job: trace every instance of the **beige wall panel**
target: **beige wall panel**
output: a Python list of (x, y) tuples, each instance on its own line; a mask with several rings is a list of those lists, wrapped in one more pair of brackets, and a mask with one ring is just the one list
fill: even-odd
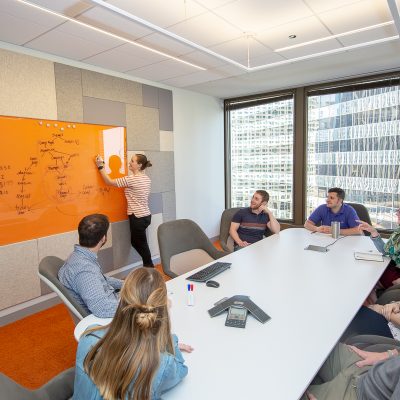
[(54, 71), (54, 66), (52, 62), (4, 50), (0, 50), (0, 114), (4, 115), (57, 120), (57, 110)]
[(162, 224), (163, 222), (163, 216), (160, 212), (160, 214), (153, 214), (150, 226), (146, 230), (148, 241), (149, 246), (152, 257), (159, 257), (159, 250), (157, 234), (158, 226)]
[(169, 131), (160, 131), (160, 151), (174, 151), (174, 136), (173, 132)]
[(126, 108), (127, 124), (127, 141), (128, 151), (136, 148), (140, 148), (144, 150), (151, 150), (156, 151), (160, 150), (159, 114), (158, 109), (127, 104)]
[(0, 310), (40, 296), (41, 292), (38, 274), (38, 261), (37, 240), (31, 240), (24, 242), (1, 246), (0, 269)]
[(56, 94), (58, 115), (58, 119), (64, 121), (79, 122), (83, 122), (82, 78), (80, 69), (57, 63), (54, 66), (55, 74)]
[(138, 105), (142, 105), (142, 85), (139, 83), (102, 74), (90, 71), (82, 70), (82, 77), (83, 95), (85, 96), (111, 100)]
[[(79, 238), (77, 230), (76, 231), (72, 231), (40, 238), (38, 240), (38, 253), (39, 261), (47, 256), (56, 256), (60, 258), (65, 260), (72, 252), (74, 248), (74, 245), (79, 243)], [(102, 249), (112, 248), (112, 229), (110, 228), (107, 234), (107, 241)]]

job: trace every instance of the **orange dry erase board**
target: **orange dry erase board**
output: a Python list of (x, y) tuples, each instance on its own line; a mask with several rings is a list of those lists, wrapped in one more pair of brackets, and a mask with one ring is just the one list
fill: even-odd
[(94, 155), (101, 154), (107, 162), (107, 172), (112, 177), (127, 175), (126, 150), (126, 131), (124, 127), (117, 127), (57, 121), (11, 117), (0, 117), (0, 245), (18, 242), (68, 231), (76, 230), (79, 222), (83, 216), (94, 213), (105, 213), (112, 222), (126, 219), (126, 202), (122, 189), (106, 186), (103, 182), (94, 162)]

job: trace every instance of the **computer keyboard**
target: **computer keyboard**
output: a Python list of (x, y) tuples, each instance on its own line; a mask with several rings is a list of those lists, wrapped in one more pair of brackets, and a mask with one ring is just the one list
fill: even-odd
[(231, 267), (231, 263), (221, 262), (217, 262), (205, 268), (186, 278), (188, 280), (199, 282), (203, 282), (207, 281), (211, 278), (221, 273), (227, 269)]

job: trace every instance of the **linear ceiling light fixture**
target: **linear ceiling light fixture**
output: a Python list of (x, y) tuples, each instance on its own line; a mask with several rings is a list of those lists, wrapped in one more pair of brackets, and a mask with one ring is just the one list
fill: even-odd
[[(258, 71), (296, 62), (338, 53), (388, 42), (400, 39), (398, 35), (384, 38), (321, 52), (275, 62), (254, 67), (250, 67), (237, 62), (211, 50), (186, 39), (136, 16), (126, 11), (112, 5), (102, 0), (85, 0), (114, 12), (164, 35), (172, 38), (202, 52), (222, 60), (247, 72), (251, 72)], [(133, 45), (166, 57), (201, 70), (207, 69), (197, 65), (144, 45), (72, 18), (24, 0), (15, 0), (21, 3), (65, 19)], [(389, 7), (391, 13), (394, 21), (391, 21), (339, 34), (292, 46), (290, 48), (304, 46), (313, 43), (368, 30), (383, 26), (389, 25), (394, 23), (399, 32), (400, 30), (400, 23), (399, 12), (395, 0), (387, 0)], [(289, 48), (282, 48), (274, 51), (283, 51)]]
[(121, 36), (117, 35), (102, 29), (75, 19), (67, 16), (46, 8), (29, 2), (25, 0), (16, 0), (18, 2), (49, 14), (54, 15), (74, 23), (106, 35), (125, 42), (132, 45), (136, 46), (165, 57), (190, 66), (200, 70), (207, 70), (205, 68), (184, 60), (158, 50), (152, 48)]
[(394, 21), (390, 21), (386, 22), (357, 29), (345, 32), (339, 34), (331, 35), (317, 39), (293, 45), (280, 48), (273, 50), (276, 52), (280, 52), (300, 47), (306, 46), (312, 44), (321, 42), (341, 37), (347, 36), (353, 34), (370, 30), (377, 28), (395, 24), (394, 23)]
[[(134, 15), (103, 0), (88, 0), (92, 3), (112, 11), (127, 18), (164, 35), (172, 38), (193, 48), (217, 58), (248, 72), (257, 71), (295, 62), (308, 59), (320, 57), (331, 54), (344, 52), (350, 50), (374, 45), (398, 39), (400, 36), (393, 36), (349, 46), (342, 47), (337, 49), (311, 54), (300, 57), (284, 60), (279, 62), (275, 62), (254, 67), (247, 66), (237, 62), (211, 50), (160, 27), (148, 21)], [(391, 8), (391, 12), (395, 22), (391, 21), (370, 26), (339, 34), (292, 46), (275, 50), (276, 52), (285, 50), (296, 47), (305, 46), (309, 44), (318, 42), (369, 30), (379, 27), (389, 25), (396, 23), (396, 19)], [(390, 8), (390, 3), (396, 0), (387, 0)]]
[(181, 43), (188, 45), (188, 46), (219, 59), (243, 69), (247, 70), (248, 68), (244, 65), (200, 45), (176, 34), (172, 32), (162, 28), (148, 21), (141, 18), (113, 5), (106, 2), (102, 0), (87, 0), (94, 4), (107, 9), (119, 15), (123, 16), (144, 26), (171, 38)]

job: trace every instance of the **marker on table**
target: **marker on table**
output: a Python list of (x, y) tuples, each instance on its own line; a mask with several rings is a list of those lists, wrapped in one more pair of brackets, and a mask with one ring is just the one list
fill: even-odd
[(187, 301), (187, 305), (190, 306), (194, 306), (194, 293), (193, 295), (194, 285), (192, 284), (187, 284), (188, 296)]

